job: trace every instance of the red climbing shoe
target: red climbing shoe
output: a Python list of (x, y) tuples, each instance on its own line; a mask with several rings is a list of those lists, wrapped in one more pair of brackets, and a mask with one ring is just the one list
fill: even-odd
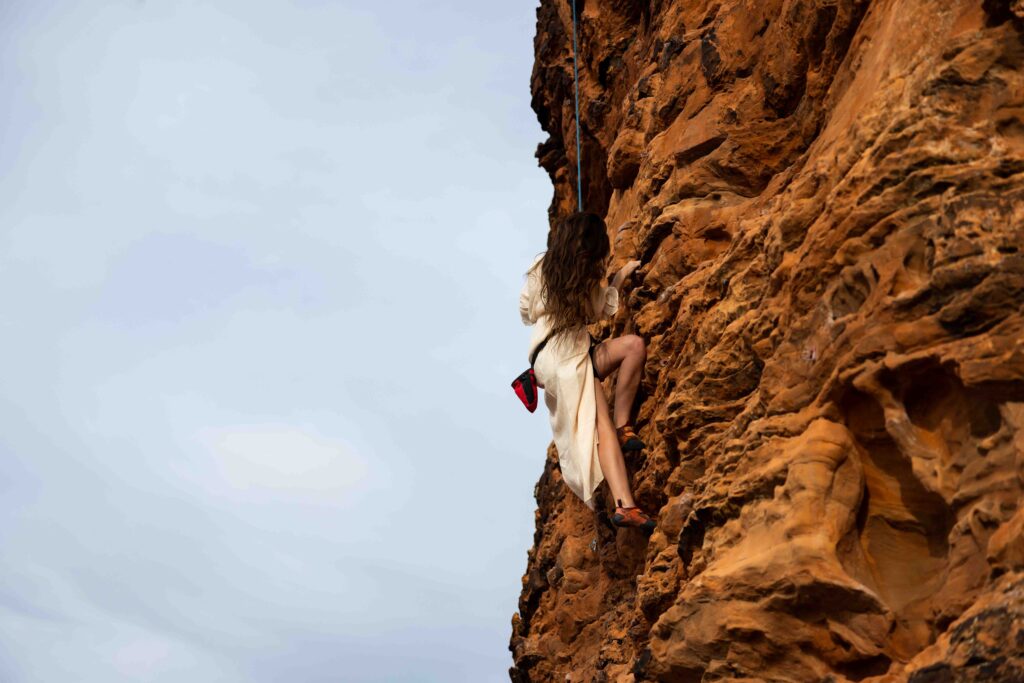
[(623, 507), (620, 500), (618, 500), (619, 505), (611, 519), (612, 523), (618, 527), (632, 527), (639, 528), (645, 531), (653, 531), (656, 526), (655, 520), (650, 517), (637, 506), (627, 507)]
[(617, 428), (616, 432), (620, 447), (623, 452), (634, 451), (638, 451), (643, 449), (645, 445), (639, 438), (634, 431), (632, 425), (627, 424), (622, 427)]

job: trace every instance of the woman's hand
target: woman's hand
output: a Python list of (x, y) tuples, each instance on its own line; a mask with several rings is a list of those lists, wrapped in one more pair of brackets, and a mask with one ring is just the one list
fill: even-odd
[(624, 265), (614, 276), (611, 285), (616, 288), (620, 288), (622, 284), (642, 263), (638, 260), (631, 260)]

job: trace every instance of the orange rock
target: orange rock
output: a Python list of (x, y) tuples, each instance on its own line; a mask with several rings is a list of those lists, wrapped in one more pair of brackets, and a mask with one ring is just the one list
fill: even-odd
[[(637, 333), (649, 343), (635, 422), (648, 449), (627, 462), (639, 506), (658, 512), (659, 528), (649, 537), (607, 525), (613, 502), (602, 487), (596, 516), (566, 491), (551, 451), (537, 487), (537, 541), (529, 556), (511, 641), (513, 681), (862, 681), (871, 683), (1024, 680), (1024, 134), (1024, 5), (1018, 0), (800, 0), (660, 2), (589, 0), (579, 5), (583, 188), (586, 207), (607, 216), (616, 269), (633, 258), (642, 260), (614, 320), (594, 327), (597, 337)], [(569, 2), (540, 1), (532, 102), (549, 139), (537, 151), (554, 184), (553, 213), (572, 212), (576, 201)]]

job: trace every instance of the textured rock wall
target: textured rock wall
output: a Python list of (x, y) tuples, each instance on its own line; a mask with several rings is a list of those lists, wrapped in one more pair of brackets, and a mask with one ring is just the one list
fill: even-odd
[[(607, 216), (617, 267), (630, 258), (642, 261), (615, 320), (594, 329), (604, 337), (636, 332), (648, 341), (649, 360), (637, 404), (637, 426), (649, 449), (629, 464), (639, 504), (659, 514), (659, 528), (652, 536), (608, 527), (609, 499), (595, 517), (561, 483), (553, 446), (537, 488), (537, 524), (511, 640), (513, 681), (1024, 681), (1024, 267), (1024, 4), (1019, 0), (579, 0), (584, 195), (587, 207)], [(538, 13), (532, 104), (550, 138), (537, 152), (554, 185), (553, 214), (571, 211), (575, 204), (570, 3), (566, 0), (542, 0)]]

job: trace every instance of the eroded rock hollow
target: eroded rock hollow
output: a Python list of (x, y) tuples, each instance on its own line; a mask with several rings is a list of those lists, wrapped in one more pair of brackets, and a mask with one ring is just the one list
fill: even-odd
[[(648, 449), (627, 461), (639, 505), (659, 514), (655, 534), (609, 528), (607, 494), (595, 516), (562, 484), (553, 445), (537, 488), (537, 524), (511, 640), (513, 681), (601, 682), (678, 681), (1024, 681), (1024, 140), (1024, 3), (1018, 0), (578, 0), (583, 188), (586, 207), (607, 217), (617, 268), (631, 258), (642, 260), (615, 319), (593, 330), (600, 337), (639, 333), (648, 343), (648, 362), (637, 402), (636, 423)], [(571, 11), (569, 0), (542, 0), (538, 13), (532, 104), (549, 137), (537, 153), (554, 186), (553, 216), (575, 209), (576, 155), (573, 130)]]

